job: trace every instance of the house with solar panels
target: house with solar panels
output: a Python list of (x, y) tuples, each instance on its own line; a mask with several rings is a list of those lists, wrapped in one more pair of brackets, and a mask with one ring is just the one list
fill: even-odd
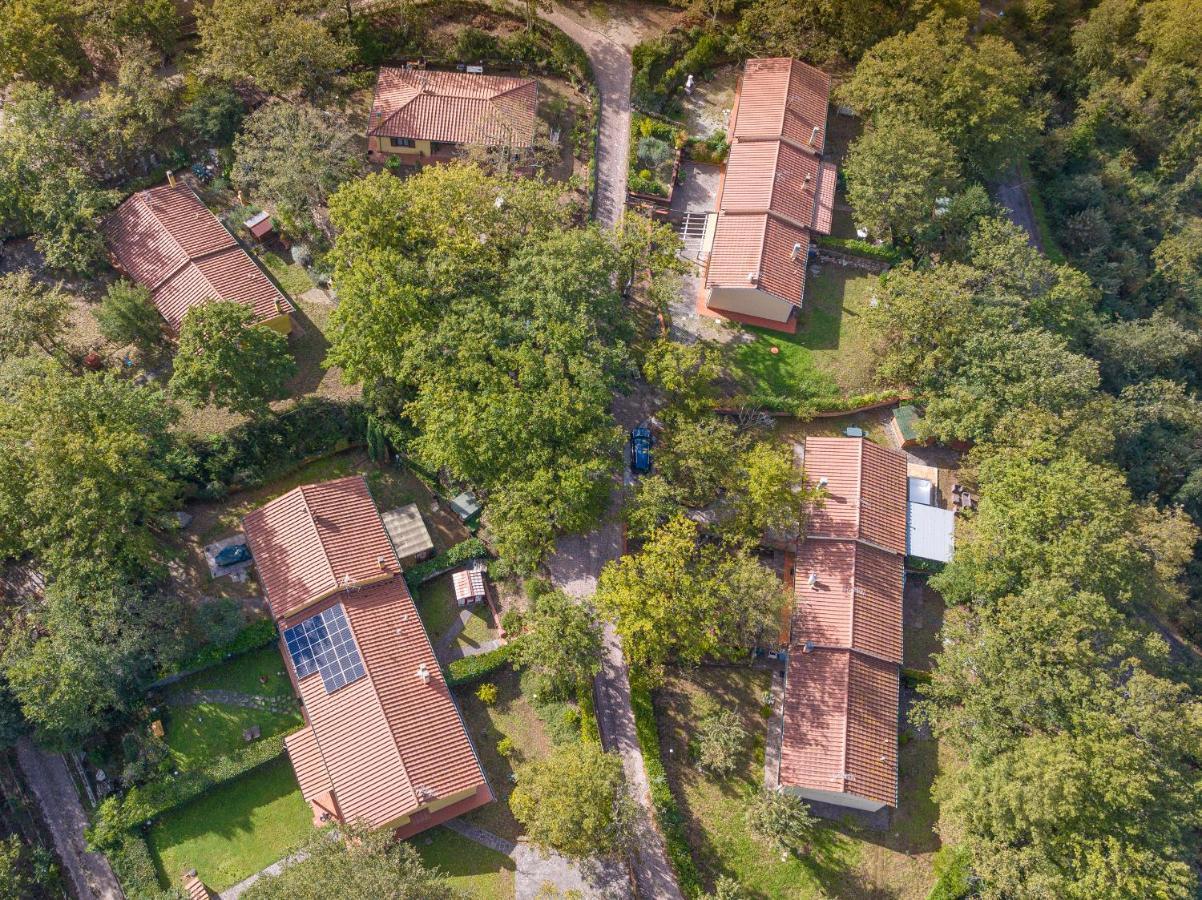
[(315, 824), (362, 822), (374, 828), (391, 828), (403, 839), (492, 801), (494, 797), (405, 582), (396, 553), (362, 477), (354, 476), (294, 489), (246, 516), (242, 522), (264, 593), (280, 632), (280, 649), (304, 714), (305, 726), (284, 740), (304, 798), (312, 808)]

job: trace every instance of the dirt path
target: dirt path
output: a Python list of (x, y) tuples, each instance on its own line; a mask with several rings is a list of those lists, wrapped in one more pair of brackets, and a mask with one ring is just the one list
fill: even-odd
[(1042, 252), (1044, 251), (1035, 218), (1027, 183), (1017, 166), (1012, 166), (1003, 181), (995, 187), (995, 198), (1006, 210), (1008, 218), (1027, 232), (1030, 244)]
[(583, 48), (593, 67), (601, 102), (599, 133), (596, 150), (596, 188), (593, 217), (605, 226), (614, 227), (620, 222), (625, 206), (631, 116), (630, 94), (632, 75), (630, 48), (639, 40), (635, 28), (605, 29), (603, 25), (580, 15), (560, 3), (553, 10), (541, 14), (544, 18), (565, 32)]
[(80, 900), (121, 900), (124, 896), (110, 867), (103, 855), (86, 851), (84, 836), (87, 819), (63, 759), (59, 754), (49, 753), (36, 748), (28, 738), (22, 738), (17, 747), (19, 764), (36, 797), (75, 895)]

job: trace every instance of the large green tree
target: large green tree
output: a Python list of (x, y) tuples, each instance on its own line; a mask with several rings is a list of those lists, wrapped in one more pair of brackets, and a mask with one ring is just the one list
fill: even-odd
[(276, 102), (264, 105), (247, 117), (234, 143), (235, 160), (231, 175), (233, 182), (253, 196), (275, 203), (279, 215), (289, 228), (308, 234), (318, 229), (313, 215), (340, 184), (360, 174), (363, 164), (352, 130), (337, 116), (304, 104), (292, 102)]
[(665, 664), (671, 661), (694, 665), (709, 657), (751, 647), (759, 638), (778, 629), (785, 598), (782, 584), (775, 574), (761, 565), (745, 546), (721, 544), (702, 539), (695, 524), (683, 515), (678, 514), (654, 530), (640, 551), (607, 564), (601, 574), (595, 600), (602, 614), (614, 620), (627, 658), (640, 677), (653, 684), (661, 678)]
[(514, 816), (525, 826), (527, 838), (536, 845), (579, 858), (618, 852), (629, 846), (632, 802), (627, 793), (621, 759), (617, 754), (605, 752), (596, 741), (557, 747), (549, 756), (521, 767), (517, 773), (517, 784), (509, 800)]
[(181, 324), (178, 347), (169, 386), (173, 395), (197, 406), (211, 404), (241, 413), (256, 414), (264, 412), (268, 402), (286, 397), (286, 382), (296, 373), (296, 364), (284, 336), (266, 325), (256, 324), (254, 310), (237, 301), (211, 301), (188, 309)]
[(551, 547), (556, 534), (588, 528), (604, 510), (617, 463), (620, 437), (609, 411), (612, 393), (630, 368), (626, 350), (629, 328), (618, 285), (628, 258), (620, 238), (596, 228), (569, 228), (570, 211), (554, 187), (534, 179), (509, 180), (493, 177), (472, 166), (433, 167), (402, 181), (384, 173), (348, 183), (330, 199), (331, 220), (339, 234), (332, 255), (340, 302), (332, 317), (333, 339), (330, 357), (352, 380), (364, 382), (395, 436), (424, 464), (472, 486), (486, 498), (486, 522), (493, 540), (507, 562), (522, 570), (531, 570)]
[(969, 38), (967, 21), (934, 16), (920, 23), (915, 29), (883, 40), (862, 57), (851, 79), (842, 87), (841, 98), (872, 121), (883, 117), (908, 119), (922, 124), (941, 135), (957, 150), (965, 171), (983, 176), (995, 175), (1006, 164), (1027, 154), (1044, 121), (1043, 105), (1034, 95), (1036, 72), (1006, 39), (991, 35)]
[(140, 386), (106, 373), (73, 376), (54, 366), (28, 373), (0, 399), (0, 555), (34, 553), (51, 576), (100, 562), (128, 569), (141, 567), (156, 557), (156, 544), (149, 530), (159, 515), (171, 508), (178, 491), (170, 475), (169, 459), (174, 447), (170, 431), (176, 413), (160, 390)]
[(23, 269), (0, 277), (0, 355), (23, 355), (37, 349), (62, 362), (68, 361), (62, 338), (71, 309), (70, 300), (60, 287), (37, 282), (29, 270)]
[(265, 91), (280, 96), (312, 91), (328, 83), (336, 72), (349, 62), (349, 47), (332, 29), (335, 19), (329, 15), (333, 5), (319, 0), (285, 0), (270, 5), (248, 0), (216, 0), (197, 7), (197, 28), (200, 36), (201, 64), (208, 71), (230, 82), (248, 81)]
[(533, 603), (532, 609), (525, 615), (523, 632), (513, 643), (512, 657), (517, 664), (538, 673), (563, 692), (574, 691), (578, 685), (590, 683), (599, 671), (602, 652), (602, 630), (595, 611), (590, 602), (572, 599), (560, 591), (548, 588), (531, 592)]
[(91, 67), (80, 42), (83, 20), (81, 6), (68, 0), (5, 0), (0, 5), (0, 84), (6, 85), (19, 78), (52, 86), (65, 87), (77, 82)]
[(121, 278), (109, 286), (101, 303), (94, 313), (99, 329), (106, 339), (122, 346), (133, 343), (143, 350), (150, 350), (162, 340), (163, 318), (154, 304), (148, 287)]
[(843, 168), (848, 182), (848, 198), (855, 212), (856, 220), (873, 234), (895, 243), (909, 244), (934, 223), (939, 198), (951, 198), (960, 184), (960, 166), (954, 149), (940, 133), (917, 121), (899, 117), (880, 116), (872, 127), (853, 143)]
[(356, 826), (341, 829), (340, 839), (333, 839), (325, 832), (315, 833), (305, 844), (303, 857), (286, 864), (279, 873), (259, 879), (244, 895), (249, 900), (319, 900), (328, 896), (330, 884), (336, 884), (339, 897), (353, 900), (462, 900), (463, 894), (449, 885), (440, 871), (426, 866), (413, 844), (396, 840), (388, 829), (375, 831)]

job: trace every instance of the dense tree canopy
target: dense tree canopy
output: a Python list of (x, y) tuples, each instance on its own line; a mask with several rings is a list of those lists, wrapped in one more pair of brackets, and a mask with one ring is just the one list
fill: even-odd
[(574, 692), (578, 685), (590, 683), (600, 670), (602, 651), (602, 630), (595, 611), (589, 601), (570, 598), (560, 591), (544, 587), (530, 592), (533, 606), (524, 617), (522, 634), (513, 643), (512, 658), (518, 665), (537, 672), (563, 693)]
[(196, 11), (203, 67), (208, 71), (230, 82), (248, 81), (265, 91), (279, 96), (312, 91), (328, 83), (335, 73), (349, 62), (349, 48), (331, 29), (334, 20), (320, 15), (331, 11), (333, 5), (322, 0), (290, 0), (269, 4), (258, 3), (253, 0), (216, 0), (211, 4), (201, 4)]
[(387, 829), (375, 831), (353, 827), (343, 830), (342, 839), (331, 839), (327, 832), (315, 832), (304, 847), (307, 854), (303, 860), (289, 863), (277, 874), (259, 880), (243, 895), (249, 900), (319, 900), (329, 895), (330, 885), (337, 884), (339, 896), (352, 900), (462, 900), (463, 895), (448, 884), (440, 872), (425, 865), (412, 843), (397, 841)]
[(1043, 106), (1032, 97), (1037, 73), (1007, 40), (989, 34), (967, 42), (967, 21), (934, 16), (915, 28), (879, 42), (863, 57), (850, 80), (842, 87), (842, 99), (872, 121), (884, 116), (913, 120), (937, 132), (957, 151), (965, 170), (983, 176), (994, 175), (1005, 165), (1026, 153), (1044, 121)]
[(487, 498), (487, 523), (497, 548), (512, 565), (529, 571), (547, 551), (556, 533), (587, 528), (605, 508), (621, 439), (609, 412), (611, 394), (629, 369), (626, 352), (627, 322), (618, 287), (620, 271), (629, 264), (619, 237), (595, 228), (567, 228), (569, 213), (553, 187), (531, 178), (512, 181), (487, 175), (474, 166), (432, 167), (403, 181), (383, 173), (349, 183), (331, 198), (331, 219), (339, 235), (332, 254), (340, 302), (332, 317), (334, 338), (329, 357), (352, 379), (364, 382), (396, 436), (423, 464), (473, 486)]
[(97, 324), (105, 338), (119, 345), (135, 344), (145, 351), (153, 347), (162, 339), (163, 319), (153, 302), (148, 287), (121, 278), (110, 285), (100, 305), (94, 312)]
[(282, 399), (286, 394), (286, 381), (295, 374), (296, 364), (284, 336), (266, 325), (256, 323), (254, 310), (240, 302), (215, 300), (190, 308), (182, 321), (172, 375), (169, 386), (173, 395), (197, 406), (214, 405), (242, 413), (262, 413), (268, 401)]
[(234, 143), (235, 160), (231, 175), (234, 184), (245, 189), (249, 196), (275, 203), (278, 215), (289, 229), (311, 235), (317, 228), (313, 214), (339, 185), (359, 174), (362, 168), (361, 155), (352, 132), (338, 117), (307, 105), (293, 102), (274, 102), (262, 106), (247, 117)]
[(606, 753), (596, 741), (559, 746), (544, 759), (524, 765), (517, 771), (517, 784), (509, 800), (514, 815), (525, 827), (527, 837), (534, 844), (575, 857), (590, 858), (598, 854), (613, 854), (627, 847), (631, 836), (631, 801), (627, 793), (621, 759), (616, 753)]

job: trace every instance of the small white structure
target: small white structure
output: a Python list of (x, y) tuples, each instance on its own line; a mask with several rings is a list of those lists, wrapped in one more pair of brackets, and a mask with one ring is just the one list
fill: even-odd
[(483, 569), (474, 569), (453, 573), (453, 583), (457, 606), (464, 607), (486, 601), (487, 597)]
[(908, 505), (907, 522), (907, 556), (942, 563), (951, 562), (954, 550), (954, 512), (924, 503), (911, 501)]

